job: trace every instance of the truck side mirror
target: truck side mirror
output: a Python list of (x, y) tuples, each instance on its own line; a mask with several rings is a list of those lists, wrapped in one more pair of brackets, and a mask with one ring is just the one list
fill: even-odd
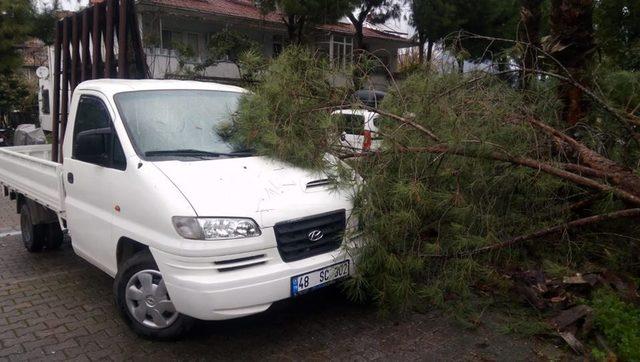
[(108, 166), (109, 158), (109, 153), (112, 135), (112, 130), (109, 128), (101, 128), (81, 132), (77, 134), (74, 146), (74, 156), (77, 160), (104, 166)]

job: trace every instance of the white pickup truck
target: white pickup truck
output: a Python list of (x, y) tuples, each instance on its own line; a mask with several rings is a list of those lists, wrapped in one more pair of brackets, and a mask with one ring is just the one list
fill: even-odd
[(74, 90), (62, 153), (63, 163), (50, 162), (50, 145), (8, 147), (0, 149), (0, 181), (6, 194), (17, 201), (25, 247), (32, 252), (59, 247), (67, 230), (70, 235), (72, 247), (77, 254), (113, 277), (116, 303), (125, 319), (138, 334), (155, 338), (173, 338), (188, 329), (195, 319), (216, 320), (236, 318), (265, 311), (273, 302), (301, 294), (349, 276), (355, 270), (351, 250), (360, 244), (355, 217), (351, 219), (352, 191), (333, 186), (326, 177), (252, 154), (227, 142), (219, 130), (230, 120), (246, 90), (237, 87), (198, 82), (139, 80), (93, 80), (81, 84)]

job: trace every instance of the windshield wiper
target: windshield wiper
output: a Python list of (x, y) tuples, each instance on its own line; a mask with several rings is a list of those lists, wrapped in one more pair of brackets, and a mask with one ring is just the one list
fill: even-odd
[(154, 156), (176, 156), (199, 157), (247, 157), (252, 155), (252, 153), (246, 152), (237, 152), (227, 153), (213, 152), (201, 150), (189, 149), (182, 149), (178, 150), (165, 150), (149, 151), (145, 152), (145, 156), (151, 157)]

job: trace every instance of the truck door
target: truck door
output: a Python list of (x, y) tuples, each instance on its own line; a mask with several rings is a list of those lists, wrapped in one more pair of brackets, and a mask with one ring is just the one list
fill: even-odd
[(111, 239), (111, 227), (114, 215), (114, 194), (117, 182), (121, 179), (126, 168), (126, 160), (112, 121), (114, 114), (100, 94), (81, 94), (77, 104), (74, 123), (66, 132), (72, 132), (71, 141), (68, 135), (65, 140), (63, 169), (66, 194), (65, 202), (68, 225), (74, 250), (78, 254), (110, 274), (116, 274), (116, 242)]

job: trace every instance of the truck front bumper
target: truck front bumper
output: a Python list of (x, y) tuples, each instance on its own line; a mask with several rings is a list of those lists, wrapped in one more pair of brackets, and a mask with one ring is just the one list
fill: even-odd
[(348, 245), (332, 252), (289, 263), (283, 262), (276, 247), (247, 253), (221, 256), (186, 257), (174, 255), (155, 249), (151, 251), (166, 283), (167, 289), (177, 311), (183, 314), (202, 320), (226, 320), (250, 315), (266, 311), (274, 302), (291, 297), (291, 278), (315, 270), (350, 259), (350, 274), (353, 274), (355, 267), (355, 252), (362, 241), (358, 238), (350, 241)]

